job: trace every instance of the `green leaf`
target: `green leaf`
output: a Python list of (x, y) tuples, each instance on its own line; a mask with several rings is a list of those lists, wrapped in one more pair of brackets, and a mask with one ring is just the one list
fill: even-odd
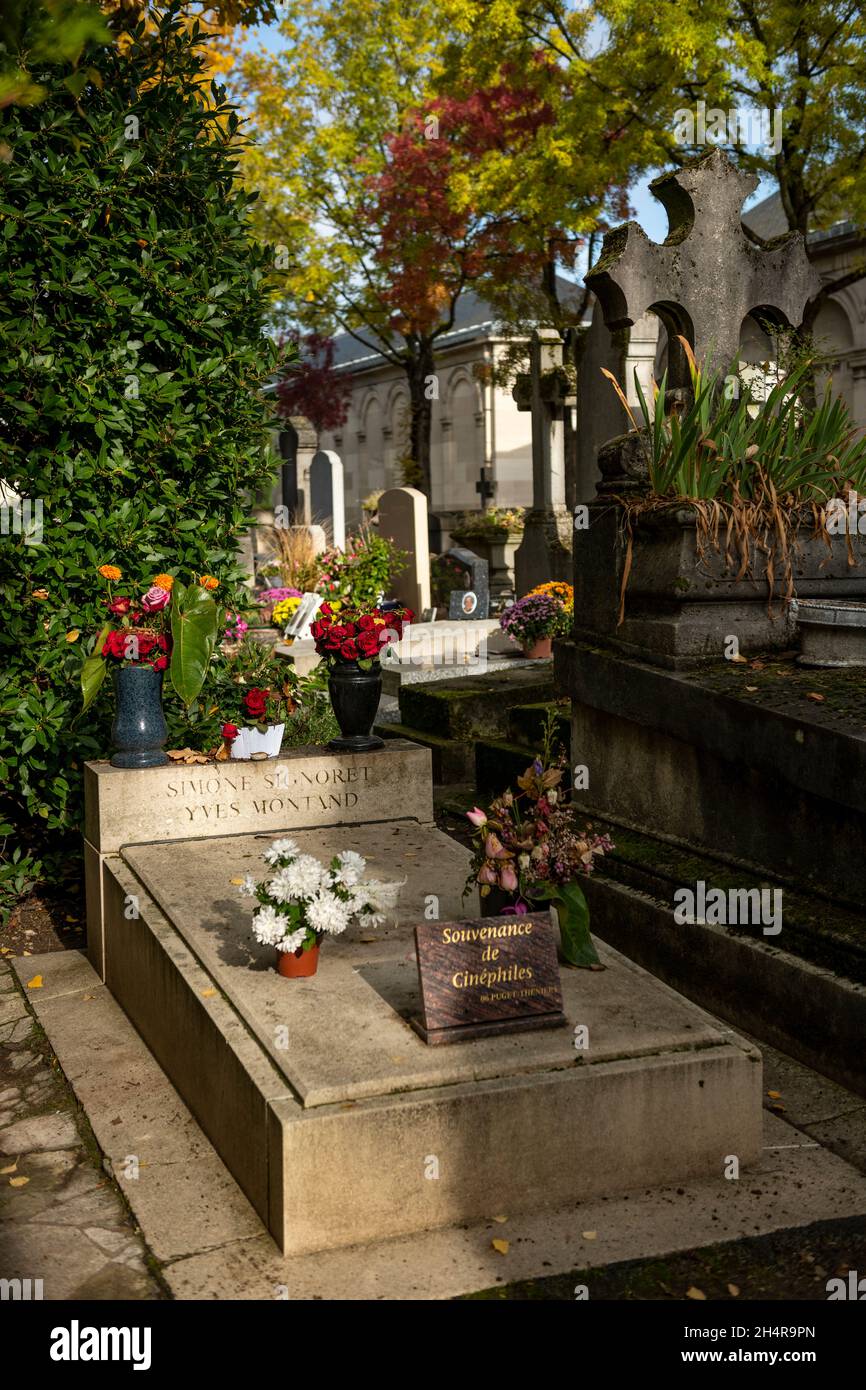
[(576, 967), (591, 968), (601, 964), (589, 931), (589, 909), (582, 889), (576, 881), (562, 885), (544, 884), (534, 885), (529, 892), (531, 897), (549, 901), (555, 906), (560, 930), (562, 956), (567, 963)]
[(171, 627), (173, 646), (170, 669), (172, 685), (184, 704), (189, 706), (201, 690), (216, 640), (218, 609), (211, 595), (198, 585), (185, 586), (176, 580), (172, 590)]
[(83, 698), (82, 713), (87, 710), (95, 698), (103, 682), (107, 667), (107, 661), (102, 655), (102, 647), (111, 628), (111, 624), (105, 624), (98, 635), (91, 655), (86, 658), (82, 666), (80, 678)]

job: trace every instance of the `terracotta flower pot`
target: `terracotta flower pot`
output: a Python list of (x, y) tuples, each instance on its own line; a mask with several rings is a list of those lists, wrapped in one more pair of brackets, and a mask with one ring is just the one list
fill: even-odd
[(550, 658), (552, 654), (552, 638), (548, 637), (546, 638), (540, 638), (529, 644), (524, 644), (523, 649), (524, 655), (530, 659), (535, 659)]
[(314, 976), (317, 970), (320, 945), (316, 944), (306, 951), (300, 948), (293, 953), (285, 952), (278, 952), (276, 969), (279, 974), (287, 978), (304, 978)]

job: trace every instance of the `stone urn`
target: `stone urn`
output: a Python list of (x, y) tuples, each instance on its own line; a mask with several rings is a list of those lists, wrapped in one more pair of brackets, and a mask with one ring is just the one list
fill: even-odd
[(342, 734), (327, 745), (334, 751), (365, 752), (384, 747), (384, 741), (371, 732), (378, 710), (382, 688), (382, 674), (379, 662), (375, 661), (369, 670), (362, 669), (356, 661), (338, 661), (332, 665), (328, 682), (331, 705)]
[(163, 673), (145, 665), (120, 666), (114, 673), (116, 709), (111, 735), (115, 752), (111, 759), (112, 766), (128, 769), (141, 769), (165, 765), (169, 761), (163, 750), (168, 734), (161, 701)]

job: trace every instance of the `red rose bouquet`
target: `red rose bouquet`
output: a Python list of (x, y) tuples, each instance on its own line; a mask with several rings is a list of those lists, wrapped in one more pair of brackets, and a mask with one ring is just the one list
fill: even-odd
[(379, 607), (364, 611), (343, 607), (336, 613), (327, 602), (321, 608), (317, 619), (310, 626), (317, 653), (329, 664), (350, 663), (357, 662), (361, 669), (368, 670), (377, 665), (382, 652), (390, 643), (401, 638), (405, 629), (414, 619), (413, 611), (401, 605), (384, 611)]

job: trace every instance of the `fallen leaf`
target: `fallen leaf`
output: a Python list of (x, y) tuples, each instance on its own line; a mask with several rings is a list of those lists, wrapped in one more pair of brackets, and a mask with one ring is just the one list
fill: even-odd
[(216, 996), (217, 992), (215, 988), (211, 987), (201, 991), (201, 996), (204, 998), (208, 998)]
[(786, 1107), (779, 1103), (774, 1103), (768, 1108), (772, 1111), (778, 1113), (786, 1113)]
[(17, 1159), (13, 1164), (0, 1168), (0, 1175), (6, 1175), (17, 1171), (18, 1161)]
[(79, 920), (74, 916), (70, 915), (66, 915), (64, 920), (68, 923), (75, 923)]
[(746, 686), (745, 689), (748, 692), (755, 693), (760, 687), (753, 686)]
[[(30, 956), (32, 955), (32, 951), (28, 950), (24, 950), (22, 954), (25, 956)], [(39, 986), (34, 986), (37, 987), (41, 987), (41, 985)]]
[(751, 670), (760, 670), (764, 669), (765, 665), (764, 661), (755, 660), (750, 663)]
[(727, 1286), (728, 1291), (732, 1297), (738, 1297), (740, 1293), (740, 1288), (736, 1285), (730, 1282)]
[(242, 885), (245, 881), (244, 876), (234, 876), (229, 881), (231, 885)]
[(582, 1237), (587, 1240), (595, 1240), (597, 1237), (597, 1231), (582, 1231)]
[(821, 694), (816, 692), (807, 692), (806, 698), (811, 701), (817, 703), (822, 703), (825, 701), (825, 697)]
[(82, 997), (83, 1001), (92, 1001), (94, 997), (92, 994), (87, 994)]
[(505, 1215), (494, 1215), (491, 1219), (496, 1222), (501, 1224), (507, 1222), (509, 1218)]
[(368, 936), (359, 938), (361, 944), (374, 944), (378, 942), (380, 938)]
[(730, 658), (729, 658), (733, 663), (742, 664), (748, 664), (748, 658), (741, 653), (737, 653)]
[(686, 1292), (686, 1297), (695, 1300), (706, 1301), (706, 1296), (704, 1292), (692, 1285)]
[(501, 1239), (494, 1239), (491, 1243), (493, 1248), (499, 1253), (504, 1256), (508, 1254), (510, 1247), (509, 1241)]
[(209, 756), (205, 754), (188, 747), (180, 750), (167, 750), (167, 756), (169, 759), (187, 764), (205, 764), (210, 761)]
[(776, 1100), (781, 1100), (781, 1093), (775, 1090), (768, 1090), (767, 1095), (770, 1098)]
[[(31, 979), (31, 980), (27, 982), (27, 988), (32, 989), (38, 989), (43, 987), (43, 977), (38, 974)], [(30, 954), (29, 952), (24, 952), (25, 955)]]
[(16, 1188), (21, 1187), (29, 1183), (30, 1179), (24, 1175), (9, 1179), (9, 1185)]

